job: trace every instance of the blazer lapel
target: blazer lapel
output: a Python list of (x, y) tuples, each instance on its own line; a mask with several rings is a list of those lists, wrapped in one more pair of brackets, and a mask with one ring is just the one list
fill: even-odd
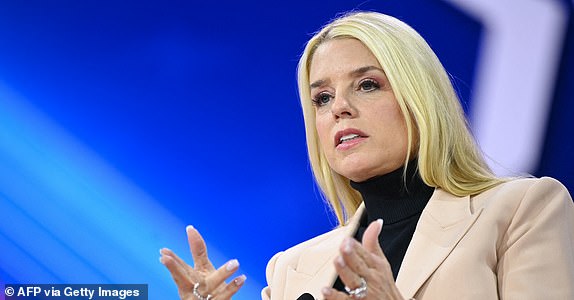
[(290, 287), (286, 292), (285, 299), (297, 299), (302, 293), (311, 293), (315, 299), (322, 299), (321, 289), (326, 286), (332, 286), (336, 277), (336, 271), (333, 262), (336, 257), (339, 253), (340, 246), (345, 237), (353, 236), (358, 226), (361, 217), (364, 211), (364, 204), (361, 204), (353, 216), (346, 225), (338, 229), (324, 241), (308, 248), (301, 254), (295, 270), (294, 268), (287, 271), (286, 286)]
[[(482, 211), (482, 207), (474, 213), (471, 209), (470, 197), (457, 197), (437, 188), (422, 213), (415, 232), (403, 260), (396, 283), (403, 296), (407, 298), (413, 297), (420, 288), (452, 251), (474, 223)], [(296, 267), (289, 269), (286, 275), (285, 285), (290, 287), (286, 289), (285, 299), (297, 299), (302, 293), (311, 293), (316, 300), (322, 298), (321, 289), (325, 286), (332, 286), (336, 277), (333, 261), (338, 254), (340, 245), (345, 237), (353, 236), (358, 226), (360, 219), (364, 212), (364, 203), (362, 203), (355, 214), (344, 227), (339, 228), (325, 240), (314, 245), (304, 250), (300, 257)]]
[(415, 232), (403, 260), (396, 283), (405, 298), (413, 297), (419, 289), (448, 256), (480, 215), (482, 208), (474, 213), (471, 209), (470, 197), (457, 197), (437, 188), (422, 213)]

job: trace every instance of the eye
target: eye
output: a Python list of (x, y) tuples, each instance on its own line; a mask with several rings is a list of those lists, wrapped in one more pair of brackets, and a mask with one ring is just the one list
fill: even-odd
[(379, 83), (374, 80), (370, 79), (365, 79), (359, 83), (359, 90), (368, 92), (371, 91), (379, 89), (380, 87)]
[(320, 93), (312, 99), (313, 105), (320, 107), (326, 105), (332, 98), (333, 97), (329, 94), (325, 92), (321, 92), (323, 93)]

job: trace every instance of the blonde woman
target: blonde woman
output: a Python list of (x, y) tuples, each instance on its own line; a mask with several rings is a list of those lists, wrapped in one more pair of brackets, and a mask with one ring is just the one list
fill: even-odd
[[(574, 299), (574, 203), (564, 186), (550, 178), (533, 179), (497, 178), (487, 167), (467, 127), (463, 112), (447, 74), (436, 56), (422, 37), (406, 24), (390, 16), (372, 12), (359, 12), (345, 15), (331, 22), (310, 39), (299, 62), (298, 81), (305, 122), (308, 150), (314, 176), (326, 199), (337, 216), (341, 226), (331, 231), (275, 255), (267, 266), (268, 286), (261, 292), (264, 299)], [(230, 299), (245, 282), (243, 275), (225, 283), (239, 267), (234, 259), (216, 270), (209, 261), (202, 238), (194, 228), (188, 228), (189, 241), (195, 264), (193, 269), (168, 249), (161, 249), (161, 260), (168, 268), (177, 284), (182, 299)]]

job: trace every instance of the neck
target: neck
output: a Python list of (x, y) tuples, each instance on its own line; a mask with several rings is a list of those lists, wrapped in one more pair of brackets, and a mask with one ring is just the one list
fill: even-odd
[(362, 182), (355, 182), (351, 181), (351, 186), (361, 194), (366, 207), (367, 220), (369, 223), (381, 217), (386, 224), (390, 224), (395, 223), (409, 217), (422, 211), (433, 193), (434, 189), (423, 182), (418, 172), (417, 161), (414, 160), (409, 163), (405, 174), (403, 167), (389, 173), (366, 180)]

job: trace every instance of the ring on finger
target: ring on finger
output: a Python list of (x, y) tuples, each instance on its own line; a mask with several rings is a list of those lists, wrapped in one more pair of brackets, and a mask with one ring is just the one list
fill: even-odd
[(213, 296), (210, 294), (209, 294), (206, 296), (201, 295), (198, 290), (199, 288), (200, 283), (198, 282), (194, 284), (193, 291), (193, 295), (199, 300), (210, 300)]
[(351, 298), (357, 299), (361, 299), (367, 296), (367, 284), (364, 278), (360, 276), (360, 284), (359, 288), (351, 289), (346, 286), (345, 287), (346, 292), (351, 296)]

